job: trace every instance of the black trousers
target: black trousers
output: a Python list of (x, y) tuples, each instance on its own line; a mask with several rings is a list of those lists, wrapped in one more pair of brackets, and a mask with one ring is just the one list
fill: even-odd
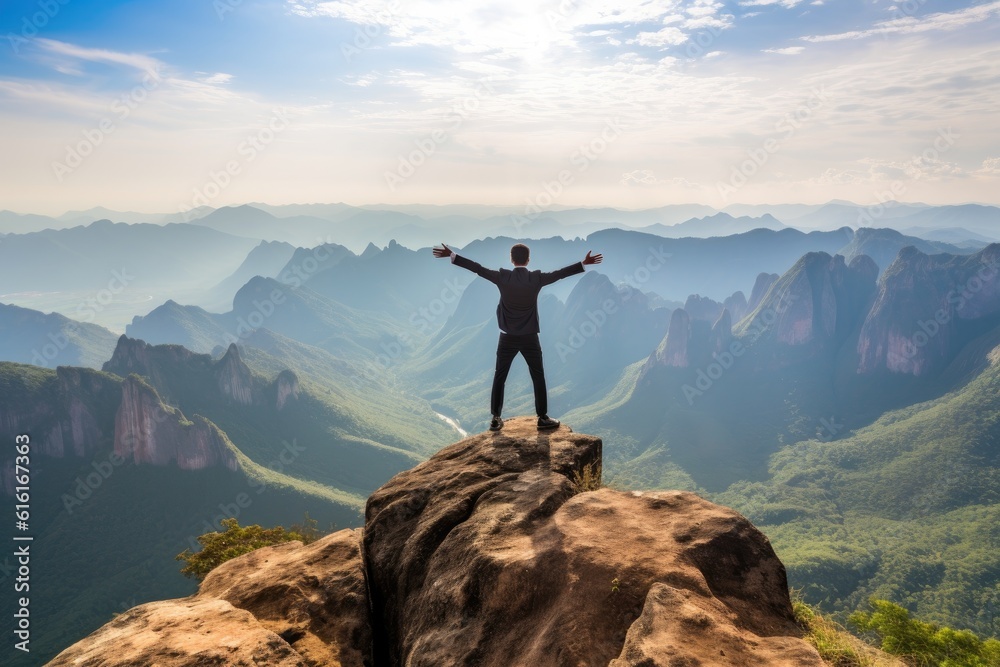
[(498, 341), (496, 365), (491, 397), (491, 411), (493, 415), (502, 415), (505, 383), (512, 363), (517, 354), (521, 353), (527, 364), (532, 381), (534, 390), (536, 412), (538, 416), (547, 415), (547, 397), (541, 350), (538, 334), (516, 335), (501, 333)]

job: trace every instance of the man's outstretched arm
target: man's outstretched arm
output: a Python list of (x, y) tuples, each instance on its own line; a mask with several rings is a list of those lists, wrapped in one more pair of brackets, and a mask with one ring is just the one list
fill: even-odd
[(593, 255), (589, 251), (586, 256), (582, 261), (552, 272), (546, 272), (541, 274), (542, 278), (542, 284), (547, 285), (567, 277), (583, 272), (585, 266), (590, 265), (598, 264), (602, 262), (603, 258), (602, 254)]
[(488, 269), (473, 261), (458, 255), (444, 244), (439, 248), (433, 248), (433, 253), (435, 258), (450, 258), (452, 263), (473, 272), (495, 284), (499, 281), (500, 275), (499, 271)]

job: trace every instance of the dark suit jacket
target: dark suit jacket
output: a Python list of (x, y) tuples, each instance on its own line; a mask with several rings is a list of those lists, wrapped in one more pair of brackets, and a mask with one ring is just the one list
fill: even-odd
[(456, 255), (454, 261), (456, 265), (471, 271), (497, 285), (500, 291), (500, 301), (497, 308), (497, 318), (499, 327), (502, 331), (512, 335), (521, 335), (536, 334), (540, 332), (537, 306), (537, 297), (542, 287), (585, 270), (581, 261), (553, 272), (530, 271), (525, 267), (516, 267), (512, 270), (506, 269), (493, 270), (485, 268), (472, 260)]

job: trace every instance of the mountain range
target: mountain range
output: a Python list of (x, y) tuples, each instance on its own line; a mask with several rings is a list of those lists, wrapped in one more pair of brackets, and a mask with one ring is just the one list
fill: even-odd
[[(557, 268), (580, 260), (588, 250), (605, 253), (605, 263), (545, 290), (539, 304), (551, 410), (567, 424), (603, 438), (604, 478), (620, 489), (689, 490), (734, 507), (763, 528), (807, 600), (843, 617), (875, 594), (905, 604), (925, 618), (995, 636), (991, 605), (1000, 600), (992, 538), (998, 483), (997, 374), (1000, 344), (1000, 246), (913, 237), (887, 227), (804, 232), (751, 208), (701, 221), (718, 227), (720, 236), (670, 238), (644, 230), (600, 229), (582, 237), (532, 239), (531, 268)], [(395, 474), (414, 466), (459, 432), (484, 430), (497, 332), (495, 287), (401, 242), (355, 244), (324, 238), (310, 245), (238, 235), (194, 223), (124, 225), (101, 222), (84, 227), (4, 237), (22, 251), (8, 255), (25, 265), (49, 251), (70, 267), (46, 275), (46, 290), (106, 290), (95, 277), (127, 256), (132, 243), (146, 243), (124, 270), (147, 271), (146, 296), (174, 293), (139, 310), (124, 300), (125, 336), (58, 307), (47, 313), (14, 299), (0, 307), (0, 438), (29, 430), (37, 450), (38, 537), (40, 570), (53, 586), (39, 597), (38, 615), (51, 629), (38, 643), (53, 655), (125, 606), (194, 591), (171, 559), (234, 506), (246, 521), (291, 524), (307, 510), (322, 522), (354, 527), (364, 498)], [(489, 266), (506, 265), (514, 236), (497, 236), (454, 245), (458, 252)], [(508, 381), (507, 414), (532, 413), (531, 385), (522, 364), (515, 364)], [(439, 221), (473, 213), (488, 222), (491, 209), (416, 209), (360, 212), (387, 220), (440, 213)], [(359, 215), (355, 209), (317, 206), (296, 208), (298, 216)], [(260, 487), (267, 501), (240, 507), (235, 499)], [(570, 210), (545, 212), (570, 222), (586, 214)], [(764, 227), (726, 235), (749, 221), (764, 222)], [(5, 458), (4, 489), (12, 488), (9, 458)], [(57, 545), (88, 544), (79, 554)], [(932, 210), (917, 206), (899, 220)]]

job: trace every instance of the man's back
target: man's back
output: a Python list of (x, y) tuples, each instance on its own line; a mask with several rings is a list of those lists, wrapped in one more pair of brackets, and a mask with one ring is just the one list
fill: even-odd
[(502, 409), (505, 383), (511, 363), (517, 354), (521, 354), (528, 366), (533, 386), (539, 430), (558, 428), (561, 423), (547, 415), (547, 396), (539, 335), (537, 297), (543, 287), (564, 278), (585, 271), (585, 266), (602, 262), (602, 255), (588, 252), (584, 260), (553, 272), (529, 271), (526, 267), (530, 256), (528, 246), (517, 244), (511, 248), (511, 261), (515, 266), (514, 270), (504, 269), (494, 270), (485, 268), (476, 262), (460, 256), (444, 245), (432, 250), (436, 258), (451, 258), (452, 262), (494, 283), (500, 291), (500, 301), (497, 308), (497, 317), (500, 333), (497, 350), (496, 364), (490, 402), (492, 417), (489, 430), (497, 431), (503, 428)]
[(456, 255), (454, 259), (455, 264), (471, 271), (497, 285), (500, 291), (500, 301), (497, 308), (497, 319), (500, 330), (510, 335), (523, 335), (536, 334), (540, 332), (537, 307), (537, 297), (543, 287), (564, 278), (584, 271), (584, 265), (580, 262), (552, 272), (530, 271), (524, 266), (517, 266), (513, 270), (505, 269), (494, 270), (488, 269), (469, 259)]
[(525, 267), (517, 267), (512, 270), (500, 269), (500, 279), (497, 285), (500, 291), (500, 302), (498, 306), (498, 323), (501, 330), (513, 334), (537, 333), (540, 328), (538, 320), (537, 297), (543, 286), (540, 270), (530, 271)]

